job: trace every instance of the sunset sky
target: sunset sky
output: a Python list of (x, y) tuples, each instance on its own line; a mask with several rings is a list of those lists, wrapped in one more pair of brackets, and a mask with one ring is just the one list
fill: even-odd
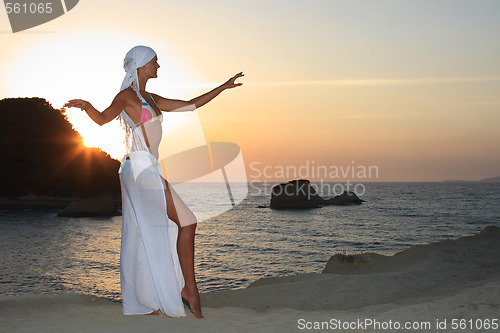
[[(225, 92), (197, 112), (205, 140), (234, 142), (241, 147), (249, 180), (279, 178), (279, 169), (314, 165), (329, 168), (377, 166), (379, 176), (357, 181), (438, 181), (448, 179), (477, 180), (500, 175), (500, 0), (364, 0), (285, 0), (194, 0), (176, 1), (154, 0), (81, 0), (75, 8), (59, 18), (35, 28), (12, 34), (5, 9), (0, 10), (0, 97), (44, 97), (57, 109), (72, 98), (85, 98), (102, 111), (119, 90), (124, 73), (122, 64), (125, 53), (136, 44), (149, 45), (158, 52), (159, 78), (148, 82), (148, 89), (165, 97), (188, 99), (202, 93), (241, 71), (245, 73), (242, 87)], [(100, 128), (75, 109), (67, 113), (87, 145), (109, 144), (104, 149), (119, 159), (121, 139), (117, 121)], [(183, 118), (171, 118), (170, 126), (182, 124)], [(277, 180), (293, 179), (290, 173)]]

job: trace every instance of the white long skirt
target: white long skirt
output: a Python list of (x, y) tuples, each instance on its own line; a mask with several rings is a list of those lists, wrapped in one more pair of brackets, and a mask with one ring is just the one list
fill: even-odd
[(120, 178), (122, 193), (122, 205), (123, 219), (120, 262), (123, 314), (128, 315), (146, 314), (159, 310), (172, 317), (179, 317), (185, 315), (184, 307), (182, 302), (181, 291), (184, 286), (184, 281), (177, 252), (177, 244), (178, 226), (168, 218), (163, 181), (157, 167), (157, 162), (154, 156), (148, 152), (133, 152), (123, 159), (120, 169)]

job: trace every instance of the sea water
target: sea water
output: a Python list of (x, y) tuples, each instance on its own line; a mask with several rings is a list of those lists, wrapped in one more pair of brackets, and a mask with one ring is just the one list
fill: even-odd
[[(197, 228), (195, 266), (200, 292), (242, 288), (261, 278), (322, 271), (330, 256), (336, 253), (357, 253), (370, 252), (391, 255), (417, 244), (422, 244), (476, 234), (489, 225), (500, 226), (500, 183), (365, 183), (362, 197), (366, 202), (358, 206), (332, 206), (303, 210), (273, 210), (268, 207), (270, 200), (270, 184), (250, 184), (248, 197), (232, 210), (199, 222)], [(95, 295), (120, 300), (119, 265), (120, 237), (122, 220), (120, 216), (109, 218), (57, 218), (57, 210), (39, 210), (7, 211), (0, 211), (0, 295), (55, 293), (75, 293)], [(188, 205), (203, 202), (206, 191), (200, 188), (191, 190), (185, 198)]]

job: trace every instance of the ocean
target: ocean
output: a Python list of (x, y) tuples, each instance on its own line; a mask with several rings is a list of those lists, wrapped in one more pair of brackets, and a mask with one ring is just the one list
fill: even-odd
[[(489, 225), (500, 226), (500, 183), (462, 182), (430, 183), (365, 183), (362, 198), (366, 202), (358, 206), (332, 206), (303, 210), (273, 210), (267, 207), (270, 201), (270, 184), (252, 183), (247, 198), (231, 210), (199, 222), (197, 227), (195, 267), (200, 292), (217, 291), (244, 288), (260, 278), (282, 276), (303, 273), (321, 272), (329, 258), (336, 253), (356, 254), (368, 252), (391, 255), (415, 245), (476, 234)], [(70, 218), (56, 217), (58, 210), (0, 210), (0, 250), (1, 256), (0, 295), (73, 293), (99, 296), (120, 301), (119, 263), (121, 216), (106, 218)], [(187, 203), (203, 202), (206, 192), (202, 190), (191, 190), (185, 199)]]

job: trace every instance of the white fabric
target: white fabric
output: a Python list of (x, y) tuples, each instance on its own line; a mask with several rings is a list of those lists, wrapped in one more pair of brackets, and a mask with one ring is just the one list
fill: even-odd
[[(162, 182), (157, 168), (151, 164), (135, 179), (131, 166), (131, 160), (126, 158), (122, 162), (120, 173), (120, 179), (122, 190), (123, 220), (120, 265), (123, 314), (128, 315), (147, 314), (159, 309), (170, 317), (180, 317), (185, 315), (181, 294), (184, 285), (184, 281), (177, 253), (178, 226), (168, 218), (166, 211), (166, 204), (164, 191), (161, 186), (149, 186)], [(151, 160), (151, 153), (138, 151), (131, 153), (135, 158), (146, 162)]]
[[(184, 282), (177, 251), (178, 226), (168, 218), (165, 191), (165, 181), (162, 177), (162, 172), (158, 162), (158, 148), (161, 138), (161, 116), (137, 127), (124, 110), (120, 115), (127, 128), (127, 146), (129, 151), (122, 161), (119, 172), (122, 192), (122, 214), (123, 218), (120, 263), (123, 311), (124, 315), (134, 315), (145, 314), (160, 310), (169, 316), (178, 317), (185, 315), (181, 294)], [(122, 88), (137, 80), (137, 68), (150, 61), (154, 56), (154, 51), (146, 47), (136, 47), (130, 51), (125, 59), (125, 69), (127, 73)], [(145, 133), (151, 146), (146, 146)], [(136, 91), (142, 100), (140, 92)]]
[(142, 67), (152, 60), (156, 55), (155, 51), (149, 47), (145, 46), (134, 46), (126, 55), (124, 59), (124, 69), (126, 73), (125, 77), (122, 83), (120, 91), (121, 91), (129, 87), (134, 82), (133, 88), (138, 92), (139, 86), (137, 71), (138, 68)]

